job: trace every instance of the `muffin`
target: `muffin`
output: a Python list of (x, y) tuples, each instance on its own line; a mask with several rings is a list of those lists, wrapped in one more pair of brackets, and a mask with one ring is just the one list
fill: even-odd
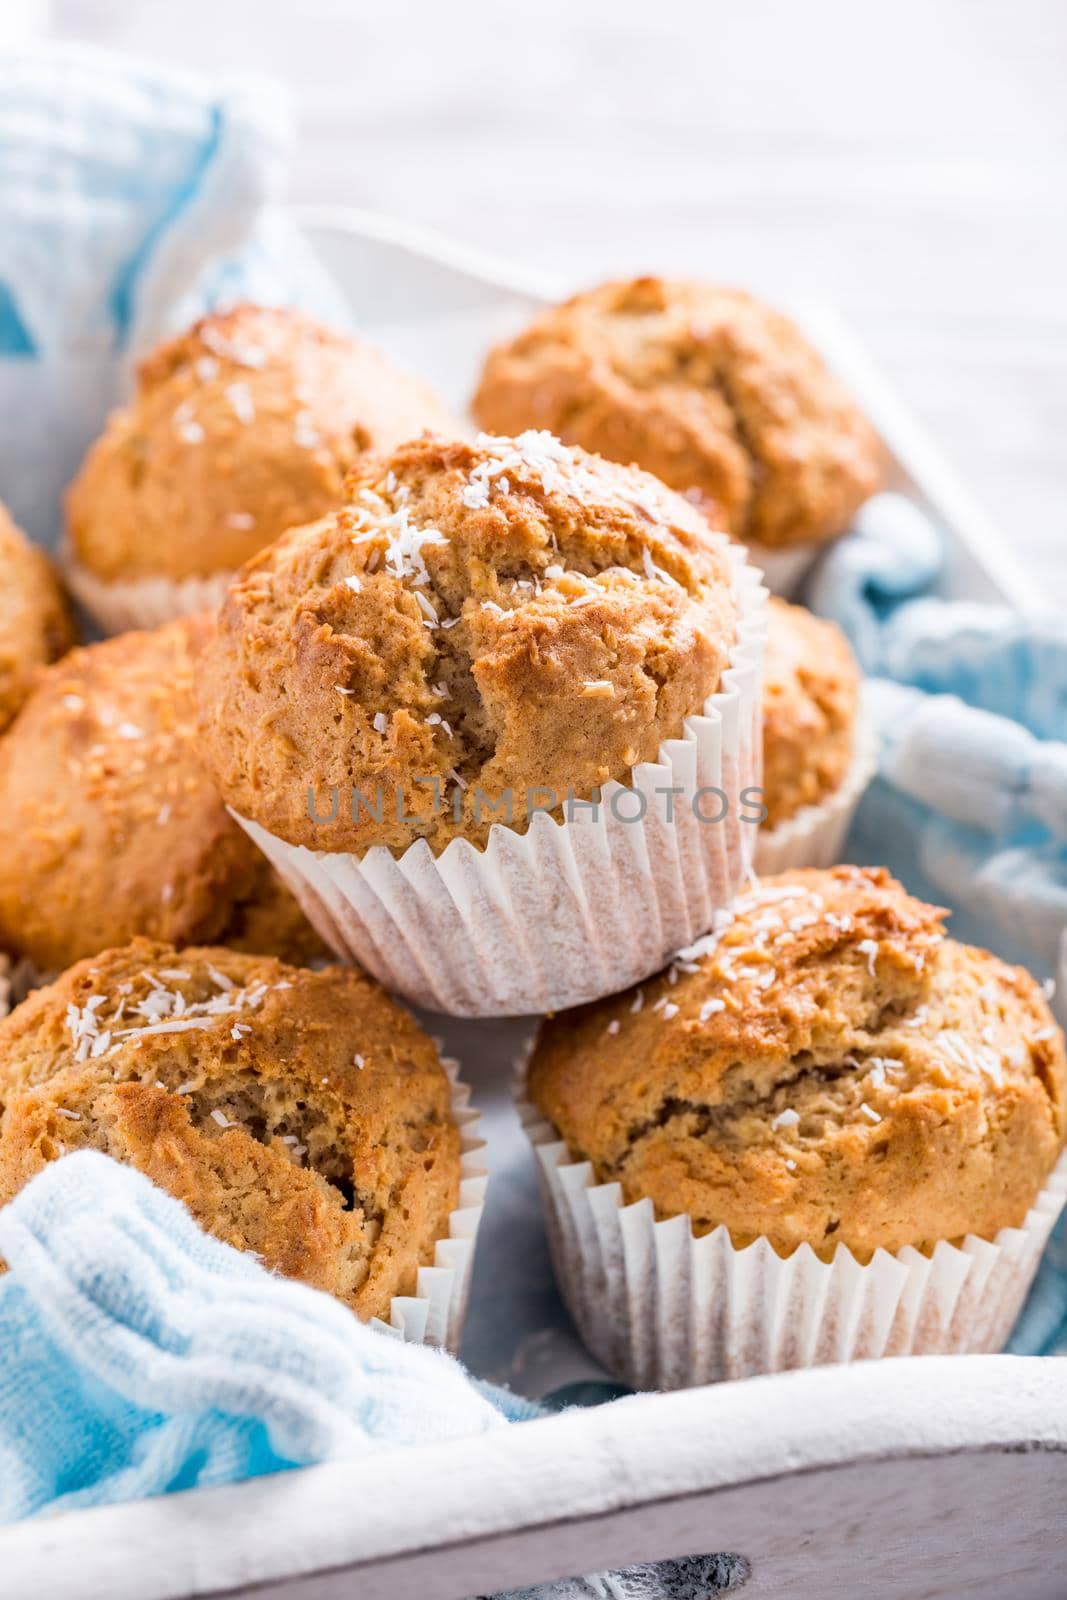
[(757, 840), (756, 863), (759, 872), (770, 873), (794, 867), (825, 867), (834, 863), (859, 800), (874, 770), (873, 739), (861, 722), (861, 674), (845, 636), (834, 623), (818, 618), (802, 607), (773, 598), (769, 606), (763, 682), (763, 802), (767, 814)]
[(524, 1085), (529, 1129), (538, 1149), (560, 1282), (583, 1336), (599, 1358), (633, 1384), (667, 1387), (869, 1355), (999, 1350), (1011, 1329), (1064, 1196), (1067, 1075), (1063, 1038), (1035, 981), (991, 955), (944, 937), (941, 911), (914, 900), (882, 869), (839, 868), (766, 878), (652, 983), (544, 1024)]
[(394, 370), (375, 350), (288, 310), (247, 305), (209, 317), (158, 349), (139, 368), (137, 391), (130, 405), (112, 416), (102, 437), (92, 446), (67, 496), (67, 530), (71, 587), (106, 632), (148, 625), (217, 606), (228, 575), (290, 527), (316, 519), (340, 503), (345, 472), (365, 451), (387, 449), (424, 428), (452, 429), (443, 406), (426, 386)]
[(544, 312), (518, 337), (490, 352), (472, 405), (482, 426), (505, 433), (538, 426), (616, 461), (636, 463), (693, 500), (759, 552), (773, 589), (791, 590), (820, 547), (844, 532), (857, 508), (881, 484), (881, 449), (870, 425), (794, 323), (747, 293), (697, 282), (644, 277), (598, 286)]
[[(269, 1268), (335, 1295), (363, 1319), (382, 1318), (437, 1343), (458, 1339), (476, 1212), (458, 1212), (481, 1197), (463, 1124), (471, 1121), (430, 1038), (376, 984), (352, 970), (333, 967), (314, 972), (217, 947), (184, 950), (142, 939), (74, 966), (52, 985), (36, 991), (0, 1025), (0, 1205), (6, 1203), (47, 1163), (77, 1149), (92, 1148), (131, 1165), (183, 1203), (201, 1226), (226, 1243), (255, 1253)], [(418, 1280), (453, 1231), (459, 1235), (447, 1248), (433, 1295)], [(397, 1305), (397, 1298), (419, 1295), (422, 1305)]]
[(29, 693), (38, 668), (58, 659), (74, 644), (75, 638), (68, 606), (47, 556), (25, 538), (0, 504), (0, 733), (8, 727)]
[(223, 807), (201, 761), (193, 678), (194, 660), (214, 631), (211, 618), (191, 618), (79, 649), (46, 671), (0, 746), (0, 946), (32, 961), (41, 972), (53, 972), (141, 934), (176, 944), (217, 942), (302, 963), (328, 954), (291, 894)]
[[(533, 432), (515, 440), (485, 437), (476, 445), (423, 438), (353, 470), (343, 512), (286, 535), (234, 579), (199, 671), (204, 751), (221, 793), (278, 867), (295, 882), (324, 936), (394, 989), (431, 1008), (472, 1015), (532, 1012), (583, 1001), (655, 970), (678, 941), (698, 934), (745, 876), (755, 829), (738, 823), (739, 794), (757, 776), (756, 721), (764, 594), (738, 548), (710, 533), (696, 510), (643, 473), (614, 466)], [(697, 803), (714, 785), (727, 802)]]

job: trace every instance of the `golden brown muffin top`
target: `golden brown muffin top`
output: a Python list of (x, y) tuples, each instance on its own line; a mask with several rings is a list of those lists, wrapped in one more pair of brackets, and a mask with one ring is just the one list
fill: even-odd
[(820, 803), (842, 786), (852, 760), (861, 675), (847, 640), (836, 624), (813, 615), (805, 608), (772, 597), (768, 610), (768, 630), (763, 669), (763, 786), (768, 828), (773, 828), (793, 817), (803, 807)]
[(38, 668), (60, 658), (76, 641), (70, 610), (47, 555), (24, 536), (0, 504), (0, 733), (9, 725), (30, 691)]
[(490, 352), (472, 408), (481, 425), (506, 433), (539, 426), (614, 460), (636, 463), (678, 490), (688, 492), (712, 515), (723, 515), (735, 537), (774, 547), (831, 539), (844, 531), (858, 506), (878, 487), (882, 474), (881, 450), (869, 424), (801, 332), (788, 319), (747, 293), (697, 282), (645, 277), (592, 288), (541, 314), (522, 334)]
[(1038, 986), (1026, 972), (942, 936), (943, 912), (911, 898), (883, 869), (840, 868), (790, 872), (763, 881), (720, 918), (719, 929), (679, 955), (666, 973), (637, 989), (546, 1022), (529, 1068), (528, 1095), (578, 1158), (591, 1160), (599, 1181), (620, 1181), (627, 1202), (649, 1196), (659, 1217), (688, 1213), (698, 1234), (725, 1224), (738, 1248), (763, 1235), (783, 1256), (805, 1241), (825, 1259), (842, 1243), (864, 1261), (877, 1249), (919, 1248), (1020, 1224), (1058, 1157), (1067, 1131), (1067, 1067), (1063, 1039)]
[(424, 384), (397, 371), (373, 348), (324, 328), (294, 311), (245, 305), (206, 317), (183, 335), (163, 345), (141, 365), (134, 401), (111, 417), (103, 435), (92, 447), (68, 494), (68, 538), (75, 559), (102, 580), (127, 580), (158, 576), (176, 579), (232, 571), (290, 527), (316, 519), (341, 502), (345, 472), (363, 451), (388, 449), (424, 428), (453, 429), (443, 405)]
[(415, 1292), (417, 1266), (430, 1263), (459, 1195), (460, 1136), (452, 1117), (449, 1081), (430, 1039), (380, 987), (354, 970), (334, 967), (315, 972), (219, 948), (186, 949), (140, 940), (79, 964), (30, 997), (0, 1024), (0, 1204), (5, 1203), (47, 1163), (74, 1149), (93, 1148), (135, 1167), (184, 1204), (201, 1225), (224, 1242), (257, 1253), (269, 1268), (335, 1294), (362, 1317), (388, 1316), (391, 1296)]
[(42, 674), (35, 690), (0, 745), (0, 943), (50, 972), (142, 933), (179, 944), (216, 940), (301, 961), (326, 953), (290, 894), (240, 827), (228, 816), (201, 761), (193, 677), (194, 659), (214, 630), (210, 618), (178, 620), (154, 632), (131, 633), (77, 650)]
[[(460, 835), (480, 845), (505, 812), (488, 808), (511, 794), (514, 827), (526, 824), (528, 791), (580, 797), (655, 755), (717, 687), (735, 637), (736, 609), (726, 545), (688, 504), (647, 476), (565, 448), (547, 434), (528, 434), (515, 441), (484, 436), (472, 445), (424, 438), (354, 470), (344, 513), (288, 535), (252, 561), (233, 582), (199, 672), (205, 748), (226, 802), (285, 840), (323, 850), (361, 851), (379, 843), (402, 852), (421, 836), (438, 850)], [(351, 791), (362, 797), (352, 821)]]

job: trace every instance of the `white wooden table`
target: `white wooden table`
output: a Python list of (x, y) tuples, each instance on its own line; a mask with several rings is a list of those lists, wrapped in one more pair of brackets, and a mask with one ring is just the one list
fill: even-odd
[(302, 96), (302, 128), (292, 178), (292, 199), (364, 206), (401, 215), (579, 282), (621, 269), (661, 268), (699, 272), (793, 299), (826, 299), (843, 311), (961, 468), (1050, 598), (1067, 601), (1067, 94), (1067, 7), (1059, 0), (806, 0), (664, 0), (634, 8), (609, 0), (541, 0), (536, 8), (479, 0), (183, 0), (4, 0), (59, 37), (87, 39), (213, 70), (258, 69), (283, 75)]

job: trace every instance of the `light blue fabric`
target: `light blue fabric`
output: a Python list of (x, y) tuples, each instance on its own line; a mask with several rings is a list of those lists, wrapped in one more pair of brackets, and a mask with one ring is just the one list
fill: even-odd
[(52, 545), (59, 527), (61, 494), (107, 412), (128, 390), (132, 363), (164, 334), (179, 329), (212, 304), (246, 298), (268, 303), (297, 303), (337, 324), (347, 319), (343, 302), (298, 235), (273, 205), (280, 195), (294, 127), (288, 94), (270, 82), (247, 78), (216, 84), (75, 47), (0, 52), (0, 450), (0, 497), (35, 540)]
[(101, 1504), (251, 1477), (306, 1463), (356, 1456), (381, 1448), (468, 1436), (506, 1425), (505, 1418), (450, 1357), (363, 1325), (334, 1298), (269, 1274), (258, 1262), (205, 1235), (181, 1205), (135, 1171), (94, 1152), (79, 1152), (47, 1167), (0, 1213), (0, 1255), (11, 1269), (0, 1281), (0, 1524), (48, 1509)]
[[(45, 1167), (0, 1214), (0, 1255), (10, 1269), (0, 1280), (0, 1522), (229, 1482), (386, 1448), (468, 1437), (541, 1414), (543, 1408), (489, 1385), (474, 1385), (453, 1358), (363, 1325), (334, 1298), (268, 1273), (255, 1259), (205, 1235), (181, 1205), (134, 1170), (84, 1150)], [(729, 1591), (748, 1571), (741, 1558), (725, 1555), (673, 1562), (523, 1591), (527, 1600), (564, 1600), (624, 1594), (636, 1600), (668, 1595)]]
[(871, 681), (868, 698), (882, 738), (879, 778), (863, 801), (850, 841), (852, 855), (888, 864), (917, 891), (945, 901), (958, 913), (953, 930), (1049, 974), (1055, 970), (1067, 920), (1067, 676), (1067, 626), (1062, 615), (1038, 611), (1026, 618), (1000, 606), (947, 602), (929, 594), (941, 572), (942, 552), (939, 532), (918, 508), (897, 494), (877, 496), (858, 516), (856, 529), (827, 554), (809, 583), (806, 601), (845, 628)]
[[(1021, 616), (1002, 606), (945, 601), (930, 593), (942, 572), (942, 542), (937, 530), (918, 508), (898, 495), (884, 494), (863, 508), (853, 532), (827, 553), (808, 584), (806, 602), (844, 627), (868, 673), (868, 703), (881, 735), (879, 775), (861, 804), (848, 844), (849, 858), (888, 865), (913, 891), (952, 908), (952, 933), (1058, 979), (1055, 1003), (1061, 1023), (1067, 1023), (1067, 637), (1063, 612)], [(1019, 1354), (1067, 1353), (1067, 1219), (1058, 1228), (1010, 1347)]]

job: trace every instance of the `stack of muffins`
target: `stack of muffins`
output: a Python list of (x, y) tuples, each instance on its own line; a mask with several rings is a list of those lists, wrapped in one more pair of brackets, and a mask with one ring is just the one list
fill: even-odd
[(392, 995), (455, 1016), (546, 1015), (518, 1087), (519, 1110), (534, 1145), (558, 1280), (583, 1339), (609, 1369), (635, 1386), (668, 1387), (859, 1356), (1001, 1347), (1064, 1198), (1067, 1077), (1063, 1040), (1033, 979), (943, 935), (943, 912), (915, 901), (883, 871), (833, 865), (873, 764), (857, 666), (840, 631), (765, 589), (786, 592), (880, 482), (874, 433), (795, 327), (746, 295), (646, 278), (577, 296), (489, 355), (473, 408), (483, 432), (466, 438), (433, 395), (358, 343), (287, 313), (250, 307), (207, 319), (146, 362), (134, 403), (110, 422), (70, 492), (66, 567), (72, 589), (110, 638), (70, 652), (69, 618), (51, 572), (5, 527), (0, 557), (22, 589), (0, 748), (0, 947), (53, 978), (0, 1023), (0, 1203), (63, 1151), (90, 1146), (141, 1168), (216, 1235), (413, 1337), (456, 1347), (484, 1187), (476, 1130), (454, 1067)]

